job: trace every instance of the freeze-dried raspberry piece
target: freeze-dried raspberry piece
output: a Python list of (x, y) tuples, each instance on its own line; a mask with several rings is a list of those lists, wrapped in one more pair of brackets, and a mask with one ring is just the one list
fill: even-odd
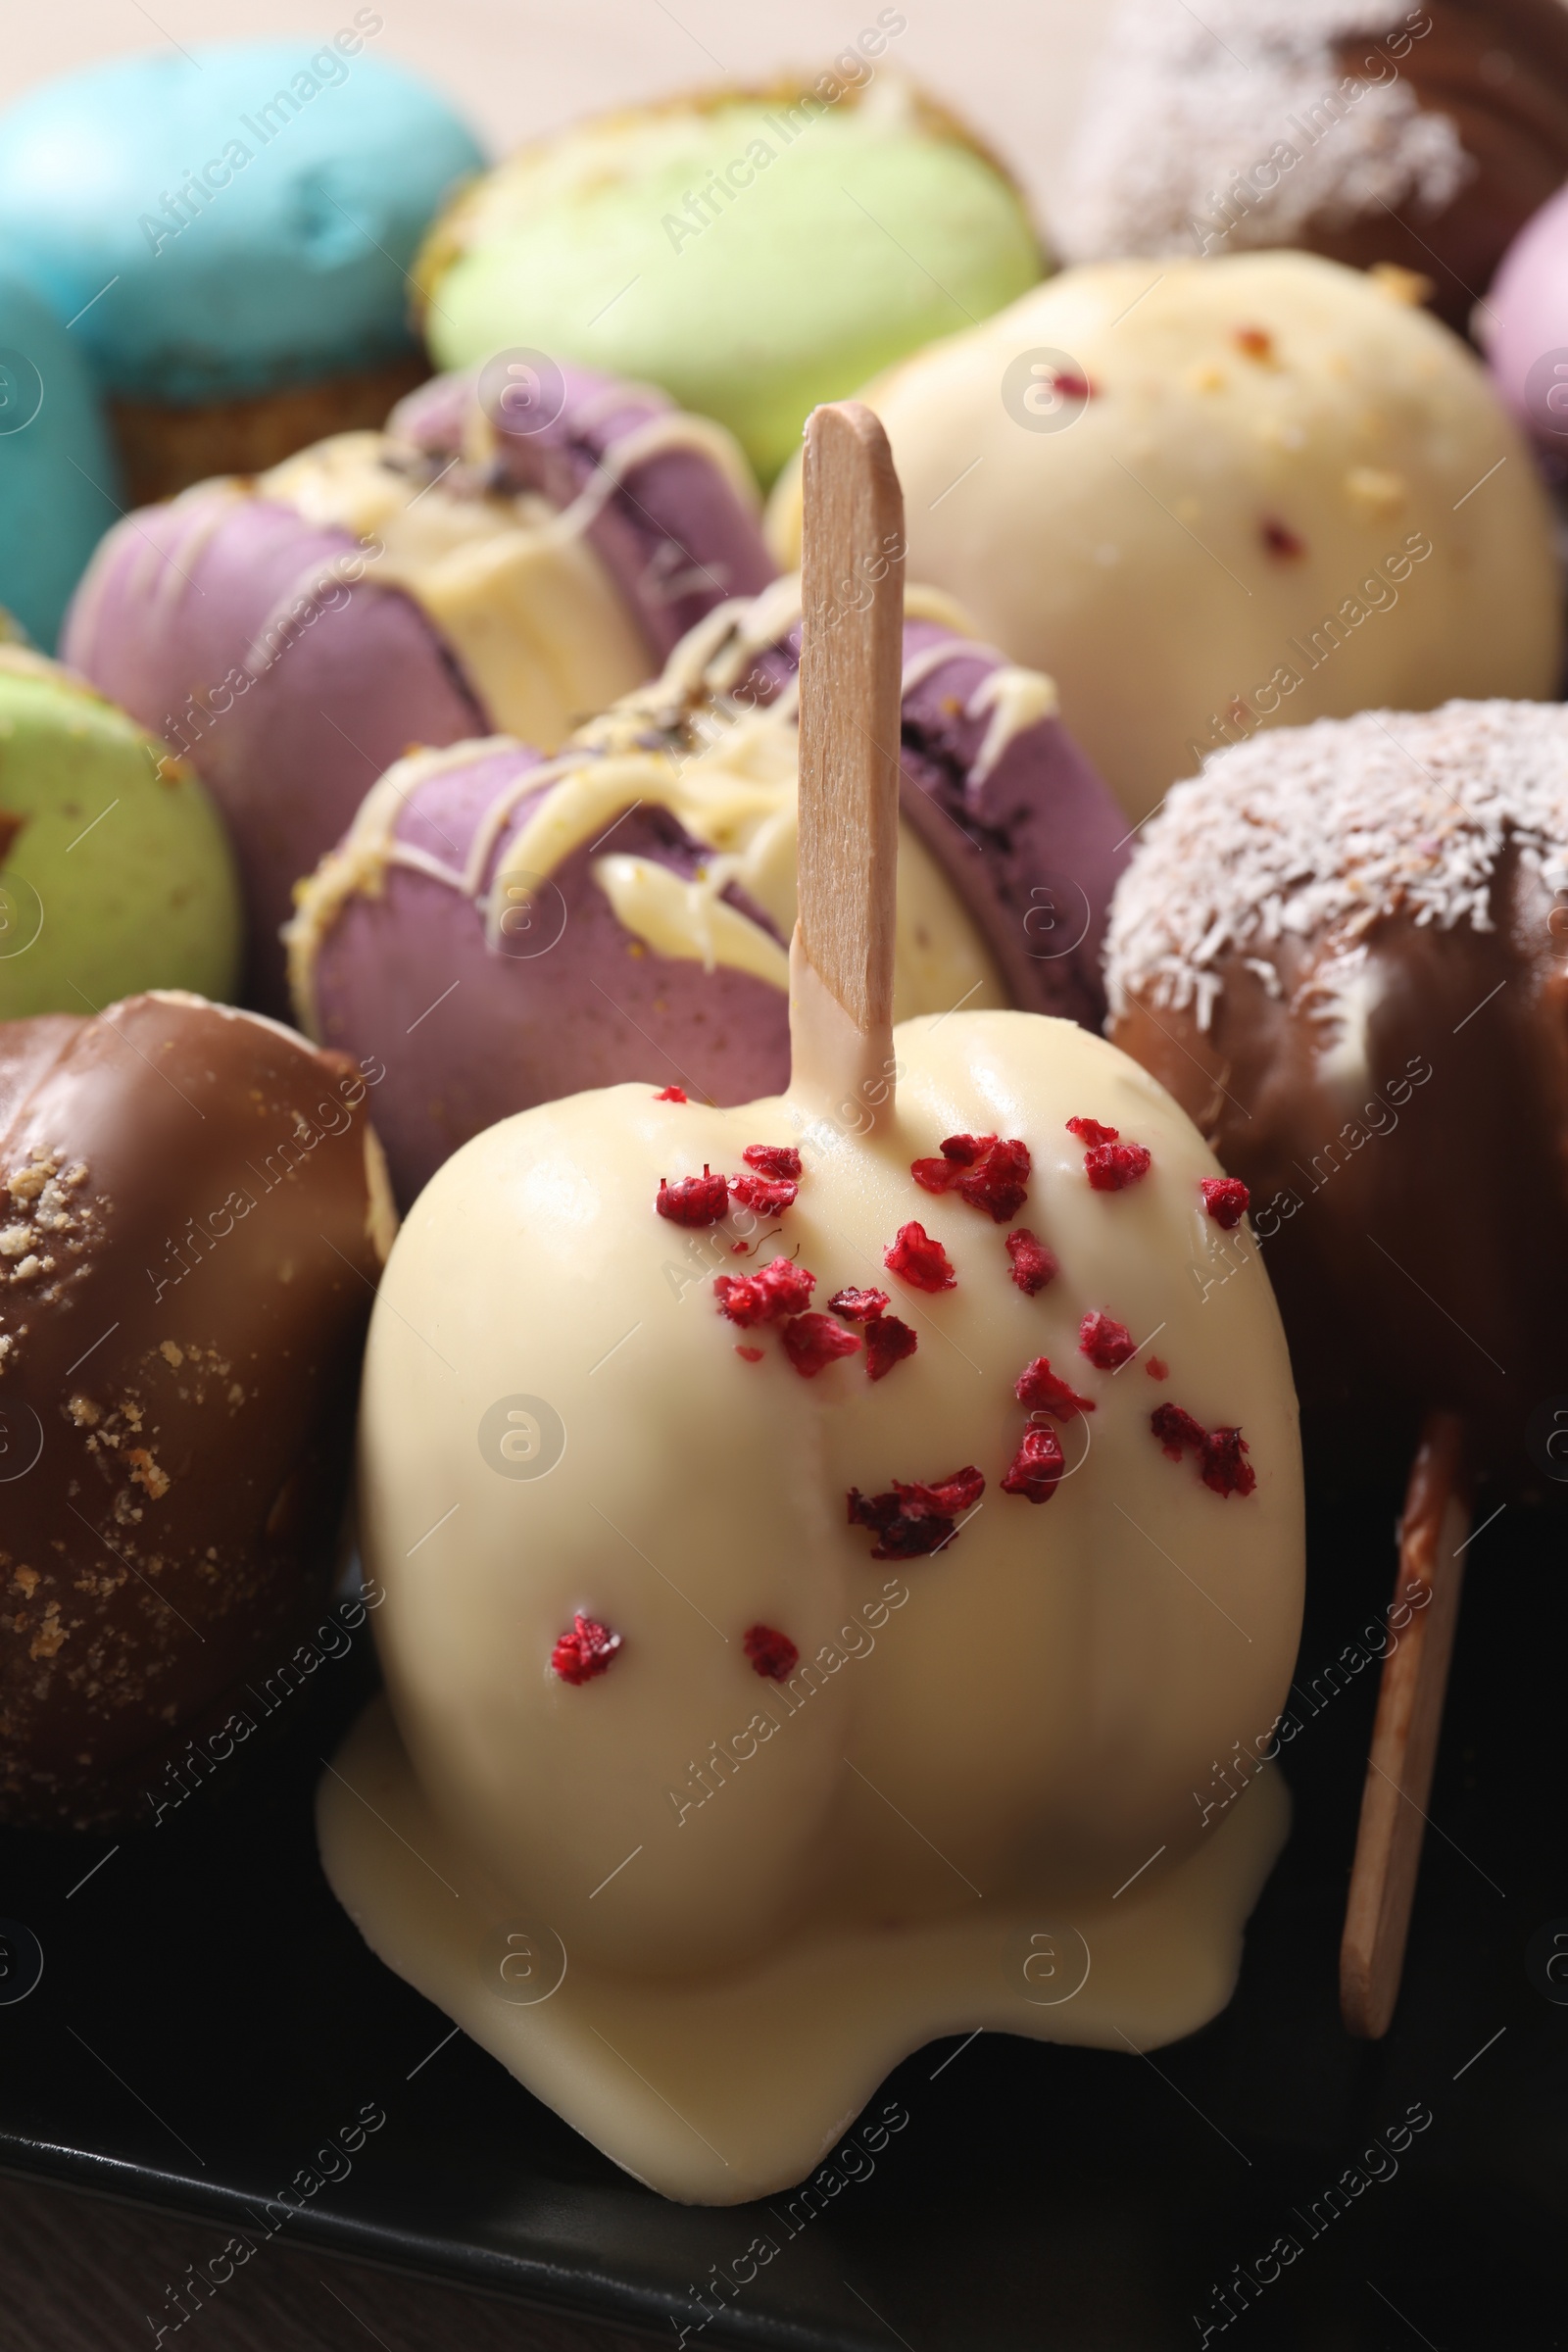
[(685, 1104), (689, 1099), (684, 1090), (677, 1085), (672, 1085), (656, 1094), (654, 1099), (658, 1101)]
[(1096, 1147), (1085, 1152), (1085, 1171), (1092, 1189), (1104, 1193), (1116, 1193), (1141, 1180), (1152, 1166), (1152, 1153), (1143, 1146), (1116, 1142)]
[(1200, 1187), (1208, 1216), (1225, 1230), (1233, 1230), (1247, 1212), (1250, 1202), (1249, 1187), (1237, 1178), (1200, 1179)]
[(1077, 1395), (1066, 1382), (1053, 1372), (1048, 1357), (1040, 1356), (1027, 1365), (1014, 1384), (1014, 1393), (1020, 1402), (1029, 1407), (1050, 1412), (1064, 1420), (1097, 1409), (1094, 1400)]
[(744, 1148), (742, 1155), (746, 1165), (765, 1177), (799, 1179), (802, 1175), (802, 1162), (799, 1149), (789, 1146), (752, 1145)]
[(1185, 1446), (1201, 1448), (1206, 1442), (1206, 1432), (1194, 1416), (1173, 1403), (1166, 1402), (1154, 1408), (1151, 1415), (1151, 1427), (1167, 1457), (1178, 1462)]
[(759, 1623), (747, 1629), (743, 1637), (743, 1646), (755, 1672), (767, 1679), (784, 1682), (793, 1672), (800, 1656), (798, 1647), (787, 1636), (777, 1630)]
[(1119, 1130), (1087, 1117), (1074, 1117), (1065, 1122), (1066, 1131), (1073, 1135), (1087, 1147), (1096, 1148), (1113, 1143), (1118, 1140)]
[(963, 1170), (958, 1163), (941, 1157), (920, 1157), (910, 1163), (910, 1173), (917, 1184), (930, 1193), (938, 1195), (948, 1193)]
[(1004, 1223), (1022, 1206), (1027, 1196), (1031, 1159), (1027, 1147), (1017, 1138), (995, 1142), (983, 1159), (960, 1175), (956, 1188), (961, 1198), (970, 1205), (985, 1210), (997, 1223)]
[(827, 1302), (829, 1310), (850, 1322), (872, 1323), (884, 1313), (889, 1303), (888, 1295), (876, 1289), (846, 1288), (835, 1294)]
[(926, 1232), (918, 1222), (910, 1222), (900, 1228), (894, 1241), (884, 1252), (884, 1262), (888, 1269), (911, 1287), (929, 1294), (935, 1294), (956, 1287), (956, 1278), (943, 1246)]
[(1204, 1435), (1200, 1450), (1200, 1468), (1203, 1484), (1221, 1496), (1251, 1494), (1256, 1485), (1256, 1472), (1245, 1457), (1250, 1449), (1238, 1427), (1222, 1427)]
[(1002, 1481), (1002, 1491), (1008, 1494), (1021, 1494), (1033, 1503), (1044, 1503), (1050, 1499), (1064, 1471), (1064, 1455), (1055, 1432), (1047, 1425), (1030, 1427), (1025, 1434), (1013, 1461)]
[(1169, 1365), (1163, 1358), (1152, 1354), (1146, 1361), (1145, 1368), (1147, 1375), (1162, 1383), (1169, 1375)]
[(1026, 1295), (1035, 1296), (1052, 1281), (1059, 1270), (1055, 1255), (1028, 1230), (1019, 1228), (1005, 1236), (1004, 1248), (1011, 1263), (1010, 1269), (1012, 1282)]
[(780, 1213), (792, 1206), (798, 1196), (799, 1186), (794, 1180), (774, 1179), (752, 1174), (742, 1174), (730, 1178), (728, 1185), (730, 1195), (740, 1205), (764, 1214)]
[(716, 1222), (725, 1215), (728, 1202), (728, 1186), (723, 1175), (713, 1175), (706, 1162), (702, 1177), (688, 1177), (671, 1186), (662, 1177), (655, 1204), (658, 1213), (675, 1223), (690, 1227), (701, 1227)]
[(763, 1360), (764, 1349), (749, 1345), (737, 1345), (734, 1351), (746, 1361), (755, 1363)]
[(1113, 1372), (1138, 1352), (1129, 1329), (1100, 1309), (1085, 1314), (1080, 1324), (1079, 1349), (1099, 1369)]
[(867, 1322), (865, 1332), (866, 1370), (870, 1382), (880, 1381), (898, 1362), (917, 1351), (917, 1336), (913, 1329), (897, 1317), (878, 1315)]
[(780, 1335), (785, 1351), (795, 1370), (804, 1378), (812, 1378), (838, 1358), (861, 1351), (862, 1342), (858, 1337), (844, 1329), (824, 1313), (812, 1312), (800, 1315), (783, 1324)]
[(580, 1686), (605, 1673), (622, 1642), (622, 1637), (596, 1620), (576, 1612), (571, 1629), (559, 1637), (552, 1651), (551, 1668), (567, 1685)]
[(754, 1274), (745, 1277), (717, 1276), (713, 1285), (720, 1312), (744, 1328), (801, 1313), (808, 1304), (816, 1277), (781, 1255)]
[(879, 1537), (872, 1558), (908, 1558), (928, 1555), (942, 1548), (956, 1534), (955, 1515), (973, 1508), (984, 1492), (984, 1476), (971, 1464), (933, 1484), (895, 1482), (891, 1492), (867, 1497), (855, 1488), (847, 1494), (849, 1524), (870, 1528)]

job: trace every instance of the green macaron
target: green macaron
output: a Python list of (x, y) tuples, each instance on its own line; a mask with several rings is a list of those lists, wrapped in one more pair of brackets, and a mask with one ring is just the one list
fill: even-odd
[(157, 988), (177, 988), (222, 1000), (233, 988), (241, 950), (239, 899), (232, 856), (221, 820), (194, 772), (65, 668), (16, 644), (0, 641), (0, 1019), (95, 1009), (119, 998)]
[(467, 368), (514, 349), (660, 384), (683, 407), (719, 419), (738, 436), (761, 478), (770, 481), (798, 445), (805, 417), (816, 403), (843, 397), (900, 357), (1005, 306), (1042, 276), (1043, 255), (1014, 183), (947, 114), (854, 51), (811, 83), (760, 94), (720, 93), (605, 117), (521, 152), (459, 197), (434, 229), (416, 267), (431, 350), (441, 368)]

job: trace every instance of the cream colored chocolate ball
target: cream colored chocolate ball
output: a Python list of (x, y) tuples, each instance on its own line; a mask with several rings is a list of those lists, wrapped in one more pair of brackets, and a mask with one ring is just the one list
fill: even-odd
[[(958, 598), (984, 636), (1057, 680), (1064, 721), (1136, 819), (1208, 753), (1263, 727), (1385, 707), (1423, 710), (1450, 698), (1553, 696), (1562, 653), (1558, 583), (1545, 498), (1522, 440), (1470, 350), (1411, 299), (1420, 290), (1400, 271), (1361, 273), (1302, 253), (1275, 252), (1200, 260), (1125, 261), (1069, 270), (973, 329), (931, 347), (876, 379), (863, 395), (887, 424), (905, 492), (910, 574)], [(776, 494), (771, 526), (784, 550), (799, 545), (798, 472)]]
[[(903, 2055), (935, 2035), (983, 2028), (1111, 2047), (1148, 2047), (1197, 2029), (1229, 1997), (1245, 1920), (1284, 1834), (1284, 1792), (1261, 1767), (1296, 1655), (1302, 1592), (1302, 1504), (1295, 1396), (1279, 1317), (1254, 1241), (1204, 1213), (1214, 1161), (1183, 1111), (1136, 1063), (1074, 1024), (1011, 1011), (918, 1019), (896, 1030), (897, 1112), (864, 1138), (790, 1097), (732, 1109), (672, 1102), (629, 1084), (531, 1109), (467, 1143), (424, 1189), (396, 1244), (373, 1318), (363, 1401), (362, 1526), (391, 1709), (368, 1716), (323, 1783), (318, 1816), (326, 1876), (376, 1950), (604, 2150), (673, 2197), (729, 2203), (800, 2180)], [(816, 1276), (815, 1310), (846, 1286), (882, 1288), (918, 1347), (875, 1382), (857, 1353), (803, 1378), (773, 1322), (740, 1326), (719, 1312), (713, 1283), (783, 1253)], [(1060, 1270), (1032, 1295), (1012, 1281), (1005, 1223), (910, 1176), (954, 1130), (1023, 1140), (1033, 1162), (1017, 1218), (1054, 1250)], [(767, 1236), (758, 1255), (735, 1256), (736, 1219), (689, 1230), (655, 1213), (660, 1179), (739, 1169), (752, 1144), (800, 1148), (798, 1201), (739, 1230)], [(930, 1556), (889, 1556), (846, 1502), (976, 1466), (985, 1492)], [(1029, 1420), (1013, 1383), (1041, 1355), (1088, 1406), (1058, 1423), (1064, 1475), (1043, 1503), (1003, 1486)], [(1151, 1427), (1161, 1403), (1245, 1435), (1256, 1485), (1226, 1494)], [(1087, 1115), (1148, 1149), (1152, 1165), (1122, 1192), (1095, 1191), (1068, 1120)], [(956, 1286), (933, 1294), (886, 1270), (883, 1252), (910, 1220), (942, 1243)], [(1082, 1351), (1082, 1318), (1104, 1310), (1144, 1346), (1116, 1367)], [(581, 1617), (618, 1643), (588, 1680), (552, 1663)], [(758, 1664), (757, 1629), (790, 1645), (778, 1679)]]

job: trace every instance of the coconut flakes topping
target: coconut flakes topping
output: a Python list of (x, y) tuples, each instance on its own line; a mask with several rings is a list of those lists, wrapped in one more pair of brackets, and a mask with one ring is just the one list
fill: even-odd
[(1158, 1008), (1196, 1008), (1199, 1028), (1207, 1029), (1226, 957), (1252, 967), (1288, 937), (1348, 956), (1376, 922), (1397, 912), (1421, 927), (1493, 929), (1489, 899), (1498, 861), (1511, 845), (1549, 895), (1568, 886), (1568, 710), (1560, 705), (1495, 700), (1450, 703), (1430, 713), (1368, 712), (1262, 733), (1208, 758), (1200, 775), (1173, 786), (1116, 892), (1107, 937), (1106, 975), (1112, 1013), (1119, 1016), (1135, 995)]
[[(1381, 204), (1431, 219), (1446, 208), (1475, 170), (1448, 116), (1421, 111), (1399, 62), (1377, 43), (1408, 19), (1404, 0), (1211, 0), (1197, 14), (1170, 0), (1123, 0), (1111, 21), (1053, 223), (1061, 252), (1072, 263), (1158, 253), (1221, 251), (1298, 244), (1309, 222), (1339, 230)], [(1353, 42), (1356, 51), (1342, 62), (1338, 45)]]

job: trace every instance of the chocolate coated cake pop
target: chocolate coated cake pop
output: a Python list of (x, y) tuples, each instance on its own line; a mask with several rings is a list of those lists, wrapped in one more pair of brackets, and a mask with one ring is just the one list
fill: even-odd
[(1568, 713), (1559, 705), (1454, 702), (1424, 715), (1377, 711), (1263, 736), (1213, 757), (1200, 776), (1175, 786), (1119, 886), (1106, 949), (1112, 1038), (1164, 1083), (1200, 1126), (1225, 1167), (1250, 1187), (1252, 1223), (1280, 1299), (1304, 1405), (1334, 1408), (1323, 1428), (1344, 1468), (1404, 1446), (1422, 1409), (1447, 1405), (1463, 1415), (1482, 1464), (1526, 1484), (1542, 1471), (1529, 1450), (1533, 1411), (1563, 1386), (1562, 1334), (1568, 1326), (1568, 1060), (1563, 1046), (1568, 971)]
[(89, 1019), (50, 1015), (0, 1026), (0, 1821), (94, 1829), (149, 1817), (187, 1738), (237, 1711), (254, 1724), (261, 1707), (244, 1690), (285, 1664), (327, 1585), (339, 1540), (363, 1335), (394, 1219), (368, 1108), (378, 1072), (318, 1051), (271, 1021), (172, 992), (129, 999)]

